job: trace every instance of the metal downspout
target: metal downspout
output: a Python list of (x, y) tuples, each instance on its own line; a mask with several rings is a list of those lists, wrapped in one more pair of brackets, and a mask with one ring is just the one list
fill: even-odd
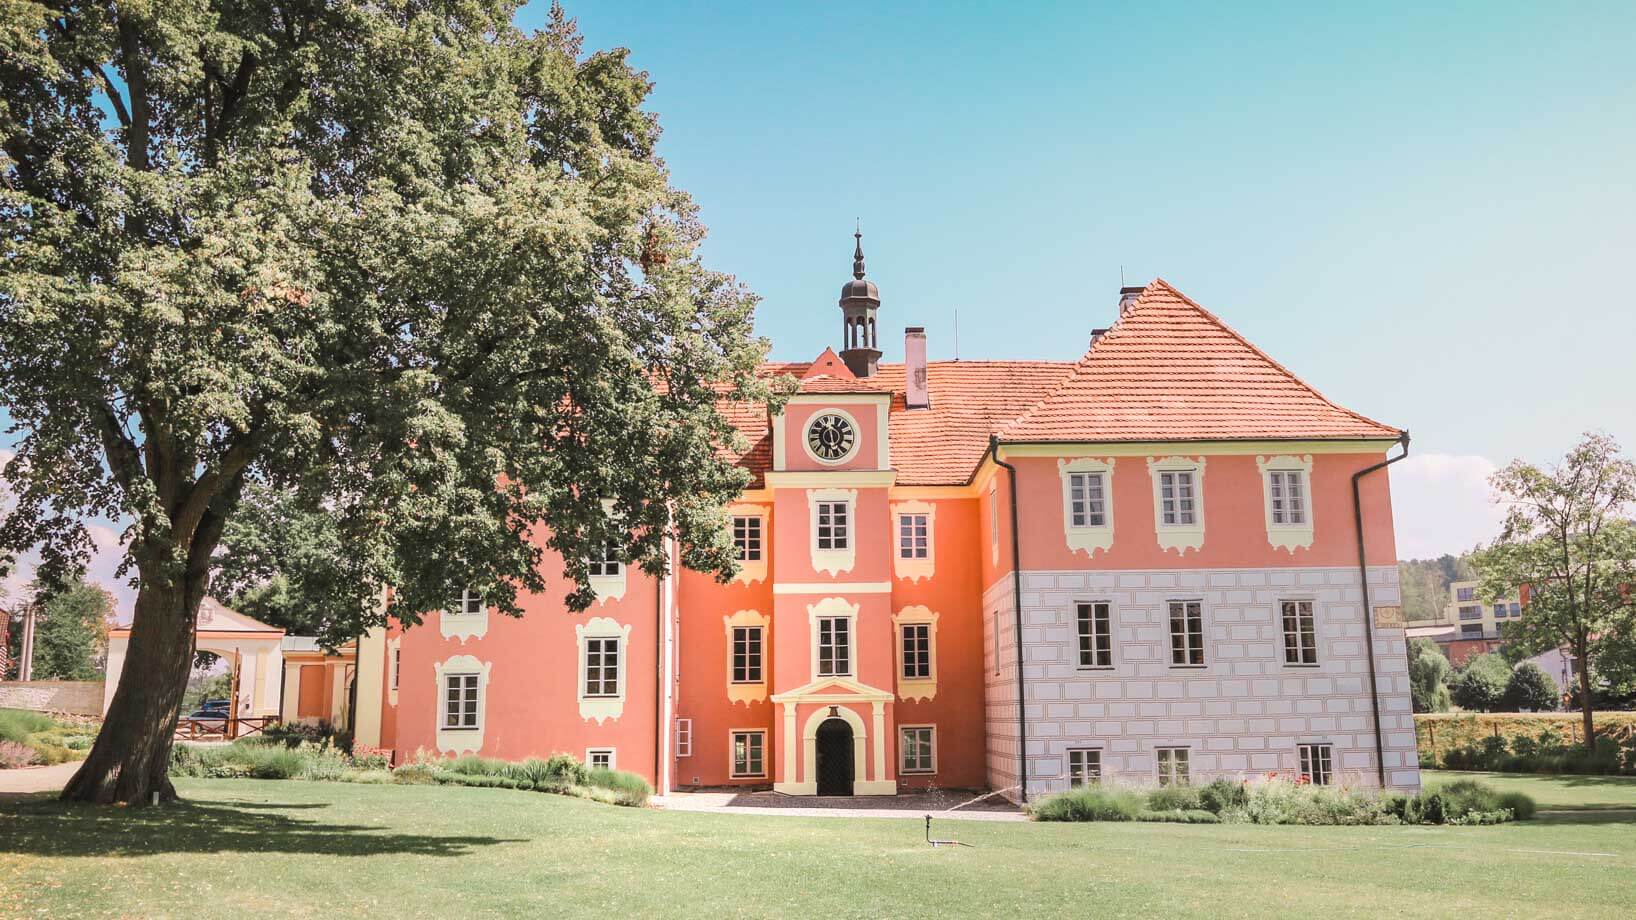
[(1016, 659), (1016, 675), (1018, 698), (1018, 721), (1019, 741), (1018, 770), (1020, 794), (1023, 805), (1028, 803), (1027, 777), (1028, 773), (1026, 757), (1027, 737), (1025, 707), (1025, 684), (1023, 670), (1024, 657), (1022, 634), (1020, 535), (1017, 495), (1017, 473), (1014, 466), (1000, 459), (999, 452), (1000, 442), (997, 436), (991, 436), (990, 451), (997, 465), (1007, 470), (1010, 487), (1009, 496), (1013, 569), (1013, 594)]
[(1369, 665), (1369, 679), (1379, 785), (1383, 790), (1386, 786), (1386, 773), (1384, 763), (1384, 748), (1378, 692), (1377, 664), (1374, 643), (1374, 624), (1367, 573), (1367, 563), (1359, 481), (1365, 476), (1408, 457), (1410, 437), (1406, 431), (1399, 440), (1403, 453), (1358, 471), (1352, 475), (1352, 494), (1363, 610)]

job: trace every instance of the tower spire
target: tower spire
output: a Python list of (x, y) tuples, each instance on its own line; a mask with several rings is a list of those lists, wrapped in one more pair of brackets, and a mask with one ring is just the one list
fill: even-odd
[(856, 243), (855, 247), (853, 271), (853, 277), (860, 280), (865, 277), (865, 268), (864, 255), (861, 246), (861, 224), (855, 227), (855, 237)]
[(866, 378), (875, 374), (881, 354), (877, 343), (876, 314), (880, 304), (878, 288), (874, 283), (865, 279), (865, 264), (861, 241), (861, 225), (855, 227), (855, 245), (853, 265), (853, 279), (843, 284), (839, 303), (843, 316), (843, 349), (839, 355), (856, 377)]

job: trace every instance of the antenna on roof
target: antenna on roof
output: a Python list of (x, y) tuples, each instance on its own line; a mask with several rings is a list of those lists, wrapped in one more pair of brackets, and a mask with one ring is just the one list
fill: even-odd
[(1125, 286), (1125, 277), (1122, 264), (1120, 266), (1120, 286), (1123, 287)]
[(954, 360), (959, 361), (959, 335), (958, 308), (955, 308), (954, 313)]

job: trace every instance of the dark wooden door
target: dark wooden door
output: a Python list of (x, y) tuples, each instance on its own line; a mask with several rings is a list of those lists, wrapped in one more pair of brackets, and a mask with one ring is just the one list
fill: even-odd
[(849, 796), (853, 794), (854, 770), (854, 738), (851, 726), (841, 718), (830, 718), (819, 726), (816, 739), (816, 751), (817, 795)]

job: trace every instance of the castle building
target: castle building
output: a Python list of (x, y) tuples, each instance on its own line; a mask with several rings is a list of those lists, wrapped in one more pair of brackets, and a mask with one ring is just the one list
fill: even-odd
[(413, 630), (390, 629), (365, 643), (384, 663), (359, 672), (380, 682), (379, 740), (402, 760), (420, 751), (517, 759), (560, 752), (648, 777), (659, 790), (743, 786), (796, 794), (887, 794), (930, 787), (991, 789), (1018, 800), (1088, 782), (1181, 783), (1276, 773), (1317, 782), (1419, 787), (1386, 462), (1407, 434), (1334, 404), (1163, 280), (1122, 290), (1112, 322), (1077, 361), (928, 361), (924, 330), (906, 329), (902, 363), (885, 363), (877, 334), (882, 297), (867, 275), (859, 236), (852, 276), (841, 289), (842, 345), (807, 362), (767, 364), (765, 372), (799, 378), (799, 389), (776, 414), (761, 406), (723, 406), (750, 446), (737, 460), (754, 479), (728, 510), (742, 568), (729, 584), (684, 568), (657, 580), (610, 558), (592, 563), (596, 603), (580, 614), (566, 611), (561, 567), (546, 573), (552, 590), (525, 598), (522, 619), (496, 615), (470, 591)]

